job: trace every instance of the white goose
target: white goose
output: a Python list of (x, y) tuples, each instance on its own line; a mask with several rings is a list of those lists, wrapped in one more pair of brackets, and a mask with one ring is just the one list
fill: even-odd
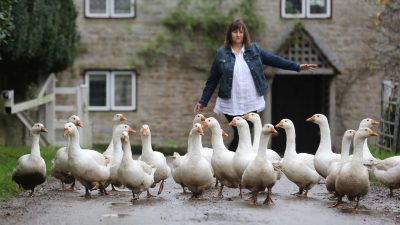
[(64, 129), (64, 135), (70, 137), (68, 148), (68, 157), (69, 167), (73, 176), (85, 187), (85, 198), (90, 198), (91, 196), (89, 190), (98, 187), (101, 193), (108, 194), (104, 186), (106, 182), (110, 176), (110, 165), (109, 160), (105, 156), (98, 152), (94, 150), (86, 150), (81, 149), (79, 142), (80, 137), (77, 128), (74, 124), (69, 122), (65, 124)]
[[(75, 178), (73, 177), (69, 168), (68, 159), (68, 152), (67, 147), (62, 147), (57, 151), (53, 160), (52, 161), (53, 165), (52, 166), (52, 176), (60, 180), (62, 186), (60, 190), (65, 191), (66, 190), (64, 184), (70, 184), (71, 182), (71, 186), (69, 190), (74, 190), (75, 182)], [(68, 118), (68, 122), (74, 123), (76, 126), (83, 127), (83, 126), (79, 117), (75, 115), (73, 115)], [(69, 139), (68, 137), (68, 141), (69, 143)]]
[(342, 140), (341, 153), (341, 157), (340, 161), (331, 161), (327, 171), (328, 175), (327, 175), (325, 183), (326, 187), (329, 192), (334, 192), (336, 196), (335, 184), (337, 176), (342, 165), (350, 159), (349, 155), (350, 147), (352, 141), (354, 137), (356, 131), (354, 130), (346, 130), (344, 133)]
[(119, 124), (114, 128), (113, 133), (113, 137), (112, 141), (113, 147), (113, 153), (111, 157), (109, 157), (111, 166), (110, 169), (110, 178), (107, 183), (106, 188), (110, 182), (111, 183), (113, 192), (114, 191), (116, 191), (115, 186), (117, 187), (121, 187), (122, 185), (118, 178), (118, 169), (120, 165), (122, 160), (123, 154), (121, 139), (122, 132), (135, 133), (136, 131), (126, 124)]
[(123, 150), (124, 152), (120, 167), (118, 169), (118, 177), (122, 184), (132, 191), (133, 197), (131, 201), (138, 200), (141, 193), (148, 190), (154, 182), (154, 175), (157, 169), (148, 165), (148, 164), (142, 161), (137, 160), (133, 160), (132, 155), (128, 132), (123, 131), (121, 139), (123, 143)]
[(337, 202), (330, 207), (338, 207), (342, 202), (343, 195), (347, 195), (348, 199), (351, 200), (356, 199), (356, 204), (354, 208), (357, 209), (358, 207), (360, 198), (365, 195), (369, 192), (370, 186), (368, 170), (363, 164), (363, 147), (365, 139), (370, 136), (376, 136), (378, 135), (368, 128), (361, 128), (356, 131), (354, 138), (354, 151), (352, 159), (349, 161), (344, 163), (339, 172), (336, 179), (335, 185), (336, 193), (338, 194), (338, 198)]
[[(213, 154), (213, 150), (212, 148), (204, 147), (203, 148), (202, 152), (201, 152), (204, 157), (211, 163), (211, 159)], [(196, 114), (193, 120), (193, 125), (197, 123), (202, 124), (203, 120), (204, 122), (206, 118), (203, 114)]]
[[(254, 132), (253, 143), (252, 148), (254, 152), (257, 152), (259, 147), (261, 134), (262, 132), (262, 124), (260, 116), (256, 113), (249, 113), (245, 115), (244, 114), (243, 118), (253, 123), (254, 127)], [(266, 145), (267, 157), (271, 162), (281, 161), (281, 158), (278, 153), (277, 153), (271, 149), (268, 149), (268, 147)]]
[(192, 149), (188, 150), (187, 157), (183, 160), (179, 169), (181, 176), (183, 184), (187, 186), (188, 188), (193, 194), (192, 198), (201, 199), (203, 192), (207, 189), (211, 187), (213, 180), (213, 176), (212, 167), (210, 163), (201, 155), (202, 148), (201, 143), (201, 135), (203, 135), (203, 131), (200, 124), (196, 123), (192, 128), (190, 132), (189, 139), (190, 145)]
[[(372, 161), (378, 160), (371, 154), (371, 152), (368, 146), (368, 142), (366, 138), (364, 141), (363, 148), (363, 162), (367, 164)], [(362, 128), (367, 128), (372, 129), (375, 125), (379, 124), (379, 122), (375, 120), (370, 118), (366, 118), (361, 121), (359, 125), (359, 129)]]
[(240, 181), (240, 177), (236, 173), (233, 167), (233, 158), (235, 153), (227, 149), (223, 141), (223, 135), (228, 135), (222, 130), (218, 121), (213, 117), (208, 117), (202, 124), (202, 128), (210, 128), (212, 133), (211, 142), (213, 149), (213, 153), (211, 163), (215, 176), (221, 183), (218, 194), (215, 196), (222, 198), (223, 196), (223, 190), (224, 186), (231, 188), (235, 188), (239, 187)]
[(40, 137), (40, 132), (48, 132), (42, 123), (37, 123), (32, 126), (31, 130), (32, 138), (31, 153), (22, 156), (18, 159), (17, 164), (15, 168), (12, 173), (12, 180), (25, 190), (31, 190), (30, 196), (32, 197), (34, 192), (35, 187), (45, 182), (46, 178), (46, 165), (44, 160), (41, 156), (39, 143)]
[[(234, 155), (233, 160), (233, 167), (238, 177), (241, 179), (245, 169), (250, 161), (253, 160), (256, 155), (256, 153), (252, 150), (251, 137), (249, 126), (247, 121), (241, 117), (234, 117), (230, 123), (229, 124), (229, 125), (234, 126), (236, 126), (238, 130), (239, 138), (238, 146)], [(240, 195), (242, 198), (242, 189), (241, 182), (239, 186), (240, 190)]]
[(400, 188), (400, 165), (395, 166), (390, 168), (386, 170), (383, 170), (376, 168), (376, 165), (372, 165), (372, 171), (377, 180), (384, 184), (385, 186), (389, 188), (390, 191), (388, 195), (389, 197), (393, 197), (393, 190), (396, 189)]
[(173, 178), (173, 180), (181, 186), (183, 190), (183, 194), (185, 194), (187, 193), (186, 188), (182, 181), (181, 174), (178, 168), (179, 168), (181, 164), (184, 157), (180, 156), (180, 154), (176, 152), (174, 152), (172, 158), (172, 160), (171, 165), (172, 163), (171, 170), (171, 174)]
[(267, 153), (265, 150), (268, 145), (269, 140), (272, 133), (277, 133), (273, 125), (269, 124), (265, 124), (262, 129), (261, 138), (261, 142), (259, 143), (259, 147), (258, 152), (255, 158), (249, 163), (244, 172), (242, 178), (242, 186), (247, 189), (251, 191), (252, 195), (252, 200), (253, 204), (257, 204), (257, 197), (259, 192), (263, 191), (267, 188), (268, 190), (266, 199), (264, 200), (264, 204), (268, 204), (273, 203), (271, 196), (272, 191), (272, 187), (274, 186), (277, 179), (278, 175), (277, 171), (275, 171), (271, 161), (267, 158)]
[(322, 177), (326, 178), (328, 174), (328, 167), (332, 161), (340, 161), (340, 154), (334, 153), (332, 150), (330, 131), (328, 120), (325, 115), (321, 114), (315, 114), (305, 121), (316, 123), (315, 124), (319, 125), (320, 131), (321, 136), (319, 145), (314, 157), (314, 165), (316, 170)]
[(276, 126), (284, 129), (286, 133), (286, 147), (283, 160), (282, 161), (282, 170), (289, 180), (296, 184), (299, 188), (299, 192), (294, 194), (301, 197), (305, 196), (306, 198), (308, 192), (314, 185), (318, 183), (320, 177), (314, 168), (315, 167), (310, 167), (310, 159), (314, 156), (307, 153), (297, 154), (296, 150), (295, 137), (296, 139), (294, 125), (291, 120), (287, 119), (282, 119)]
[[(152, 148), (151, 141), (151, 132), (149, 126), (145, 123), (140, 130), (140, 132), (142, 143), (142, 152), (139, 158), (139, 160), (143, 161), (150, 165), (151, 165), (157, 169), (154, 175), (154, 185), (160, 182), (161, 182), (159, 188), (158, 195), (162, 193), (165, 181), (170, 175), (171, 172), (166, 160), (166, 159), (163, 153), (156, 151), (155, 152)], [(149, 192), (148, 191), (148, 195), (151, 196)]]
[[(117, 126), (121, 124), (128, 119), (127, 118), (127, 117), (122, 114), (115, 114), (112, 119), (113, 128), (113, 132)], [(112, 138), (107, 148), (102, 154), (108, 157), (113, 155), (113, 138)]]

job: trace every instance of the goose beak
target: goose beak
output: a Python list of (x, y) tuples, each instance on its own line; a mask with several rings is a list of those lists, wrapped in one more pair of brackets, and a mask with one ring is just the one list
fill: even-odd
[(273, 126), (270, 130), (271, 133), (279, 133), (277, 131)]
[(368, 132), (368, 136), (378, 136), (378, 134), (373, 131), (369, 129)]
[(132, 128), (130, 127), (129, 126), (128, 133), (132, 133), (132, 134), (137, 132)]
[(201, 120), (202, 122), (206, 120), (206, 118), (203, 114), (201, 117)]
[(64, 133), (63, 131), (64, 136), (69, 136), (70, 133), (68, 129), (66, 128), (64, 128)]
[(48, 133), (48, 129), (44, 127), (42, 127), (40, 131), (46, 133)]
[(123, 136), (122, 138), (123, 142), (128, 142), (128, 136)]
[(204, 132), (201, 126), (196, 129), (196, 130), (200, 135), (204, 135)]
[(223, 130), (224, 129), (221, 129), (222, 133), (222, 135), (228, 137), (230, 135)]
[(315, 122), (315, 117), (313, 116), (309, 117), (311, 118), (306, 119), (307, 122)]
[(379, 121), (372, 119), (371, 123), (373, 124), (371, 125), (378, 125), (379, 123)]
[(147, 136), (148, 134), (148, 128), (142, 128), (141, 133), (143, 136)]
[(120, 122), (126, 121), (127, 119), (128, 118), (124, 115), (123, 114), (120, 118)]
[(236, 120), (234, 119), (228, 124), (231, 126), (236, 126)]
[(283, 128), (283, 123), (281, 120), (275, 127), (279, 128)]
[(250, 118), (250, 114), (248, 113), (242, 116), (242, 118), (246, 120), (248, 120)]
[(80, 119), (79, 118), (76, 122), (76, 126), (78, 126), (82, 128), (83, 128), (83, 126)]
[(208, 127), (208, 123), (205, 121), (204, 120), (201, 124), (202, 129), (207, 128)]

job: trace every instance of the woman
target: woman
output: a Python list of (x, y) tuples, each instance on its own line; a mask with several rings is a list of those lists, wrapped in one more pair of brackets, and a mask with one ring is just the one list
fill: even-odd
[[(255, 43), (251, 43), (249, 34), (245, 24), (242, 20), (237, 19), (228, 26), (225, 37), (224, 46), (218, 49), (207, 80), (200, 101), (194, 106), (194, 112), (199, 113), (206, 107), (214, 91), (219, 83), (219, 90), (214, 112), (218, 114), (223, 114), (229, 122), (236, 116), (241, 116), (250, 112), (261, 112), (265, 107), (265, 103), (264, 96), (268, 88), (266, 79), (263, 70), (263, 65), (275, 67), (282, 69), (296, 71), (313, 71), (318, 66), (315, 64), (302, 64), (282, 58), (263, 49)], [(234, 151), (236, 150), (238, 142), (238, 134), (237, 130), (234, 126), (234, 137), (228, 149)]]

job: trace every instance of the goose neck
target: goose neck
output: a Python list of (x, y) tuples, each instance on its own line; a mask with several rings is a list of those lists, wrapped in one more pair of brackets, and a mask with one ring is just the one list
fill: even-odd
[(364, 138), (355, 138), (354, 141), (354, 150), (352, 162), (354, 164), (362, 164), (363, 158), (363, 152)]
[(261, 157), (266, 158), (267, 156), (266, 149), (267, 149), (270, 138), (271, 135), (261, 135), (260, 138), (260, 142), (257, 154), (257, 157)]
[(295, 137), (296, 137), (294, 128), (287, 128), (285, 129), (286, 135), (286, 148), (285, 150), (284, 157), (296, 154), (296, 148)]
[(225, 147), (222, 136), (222, 132), (220, 127), (213, 127), (211, 130), (212, 133), (211, 138), (211, 143), (214, 150), (217, 149), (221, 149), (221, 147)]
[(251, 140), (250, 130), (248, 126), (242, 126), (238, 128), (239, 139), (238, 146), (237, 150), (239, 151), (243, 150), (252, 149)]
[(151, 136), (149, 135), (145, 136), (143, 136), (142, 139), (142, 154), (150, 153), (154, 151), (153, 150), (151, 144)]
[(320, 129), (321, 136), (320, 139), (320, 143), (318, 149), (318, 151), (328, 151), (332, 152), (331, 147), (331, 142), (330, 129), (328, 124), (326, 123), (324, 123), (319, 125)]
[(40, 154), (40, 148), (39, 144), (40, 138), (40, 134), (32, 134), (32, 138), (31, 151), (31, 156), (38, 157), (42, 156)]
[(351, 138), (350, 140), (344, 139), (342, 140), (341, 153), (341, 160), (344, 161), (348, 159), (349, 158), (349, 154), (351, 142)]
[(124, 149), (122, 161), (121, 163), (125, 163), (129, 162), (133, 160), (132, 155), (131, 146), (129, 142), (128, 140), (128, 142), (124, 142), (123, 145), (123, 149)]
[(260, 120), (257, 120), (253, 122), (254, 135), (253, 140), (253, 150), (256, 151), (257, 151), (260, 144), (260, 140), (261, 136), (262, 125)]
[(193, 136), (192, 134), (191, 141), (192, 139), (191, 148), (192, 146), (191, 150), (191, 154), (201, 154), (202, 145), (201, 140), (201, 135), (197, 134), (194, 134)]
[(70, 152), (74, 152), (78, 150), (79, 148), (80, 150), (79, 138), (79, 134), (76, 130), (75, 132), (72, 132), (69, 136), (69, 141), (70, 139), (69, 146), (69, 150)]

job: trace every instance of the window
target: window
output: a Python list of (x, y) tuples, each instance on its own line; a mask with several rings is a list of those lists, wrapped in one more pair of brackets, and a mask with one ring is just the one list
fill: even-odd
[(85, 76), (85, 81), (89, 88), (89, 110), (98, 111), (136, 110), (136, 74), (132, 71), (88, 71)]
[(287, 18), (327, 18), (331, 17), (331, 0), (281, 0), (281, 13), (282, 17)]
[(85, 0), (85, 15), (90, 18), (131, 18), (135, 17), (135, 0)]

